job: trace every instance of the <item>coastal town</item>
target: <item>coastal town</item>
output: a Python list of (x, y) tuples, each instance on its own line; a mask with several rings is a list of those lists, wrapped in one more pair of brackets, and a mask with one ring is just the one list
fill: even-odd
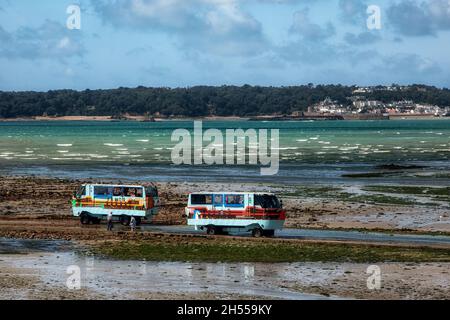
[(375, 87), (359, 87), (353, 91), (352, 96), (347, 98), (348, 104), (343, 104), (329, 97), (318, 103), (309, 106), (307, 112), (299, 111), (294, 111), (291, 116), (292, 118), (311, 119), (336, 120), (368, 120), (411, 119), (421, 119), (450, 117), (450, 106), (440, 106), (415, 102), (409, 99), (404, 99), (397, 101), (393, 101), (386, 103), (379, 100), (374, 100), (367, 97), (376, 91), (406, 91), (410, 87), (392, 86), (379, 86)]

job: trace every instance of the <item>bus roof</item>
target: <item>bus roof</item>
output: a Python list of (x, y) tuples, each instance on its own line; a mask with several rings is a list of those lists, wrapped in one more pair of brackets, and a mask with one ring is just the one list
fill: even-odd
[(116, 187), (133, 188), (144, 188), (149, 187), (151, 186), (135, 185), (128, 185), (110, 184), (83, 184), (83, 186), (103, 187)]
[(241, 194), (248, 195), (275, 195), (274, 193), (266, 192), (228, 192), (224, 191), (214, 192), (206, 192), (202, 191), (204, 192), (197, 192), (189, 193), (189, 195), (193, 195), (191, 194), (198, 195), (211, 195), (216, 194), (221, 195), (219, 194), (234, 195), (243, 195)]

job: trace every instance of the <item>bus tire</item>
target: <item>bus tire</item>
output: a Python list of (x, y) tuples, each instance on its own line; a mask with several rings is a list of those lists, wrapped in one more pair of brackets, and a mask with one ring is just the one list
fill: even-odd
[(229, 232), (224, 230), (224, 228), (220, 228), (217, 233), (217, 234), (224, 235), (229, 235)]
[(84, 212), (82, 213), (81, 213), (80, 217), (80, 221), (82, 225), (89, 225), (91, 221), (91, 219), (88, 213)]
[(129, 226), (130, 224), (131, 218), (128, 216), (122, 215), (120, 218), (120, 223), (124, 226)]
[(218, 235), (224, 235), (225, 232), (224, 231), (222, 227), (216, 227), (215, 230), (215, 234)]
[(264, 230), (263, 235), (266, 237), (274, 237), (275, 233), (275, 230)]
[(256, 228), (252, 230), (252, 236), (256, 238), (260, 238), (263, 234), (263, 230), (260, 228)]
[(207, 229), (207, 234), (210, 235), (215, 235), (217, 234), (217, 230), (216, 230), (215, 226), (208, 226)]

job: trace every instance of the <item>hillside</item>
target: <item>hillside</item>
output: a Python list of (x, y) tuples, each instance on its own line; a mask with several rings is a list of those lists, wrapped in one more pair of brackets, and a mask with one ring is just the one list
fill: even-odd
[[(352, 103), (348, 99), (358, 87), (353, 86), (329, 85), (310, 85), (283, 87), (235, 86), (223, 86), (219, 87), (201, 86), (186, 88), (148, 88), (144, 87), (103, 90), (87, 90), (83, 91), (65, 90), (42, 92), (0, 92), (0, 118), (30, 117), (46, 115), (51, 116), (113, 116), (118, 117), (123, 114), (159, 116), (183, 116), (190, 117), (213, 116), (250, 116), (280, 114), (290, 114), (294, 111), (305, 111), (311, 105), (323, 100), (328, 97), (344, 105)], [(363, 94), (365, 98), (386, 102), (397, 101), (405, 99), (417, 102), (441, 106), (450, 106), (450, 90), (420, 85), (414, 85), (406, 87), (388, 87), (375, 87), (369, 92)]]

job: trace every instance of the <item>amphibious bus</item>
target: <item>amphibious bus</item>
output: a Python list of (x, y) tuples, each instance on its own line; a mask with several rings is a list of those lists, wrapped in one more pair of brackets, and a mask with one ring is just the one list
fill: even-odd
[(87, 184), (81, 186), (74, 194), (72, 201), (72, 208), (73, 216), (80, 218), (81, 224), (97, 224), (111, 212), (114, 220), (117, 220), (124, 225), (129, 225), (131, 217), (135, 217), (137, 224), (140, 224), (144, 220), (150, 222), (154, 216), (158, 213), (159, 200), (157, 187), (153, 185), (148, 186), (128, 185), (114, 185), (92, 184)]
[(230, 232), (252, 232), (253, 237), (259, 237), (263, 236), (270, 237), (274, 236), (275, 230), (282, 229), (285, 222), (286, 212), (283, 208), (282, 203), (274, 194), (266, 193), (238, 193), (216, 192), (202, 192), (190, 194), (188, 200), (188, 205), (185, 210), (185, 214), (188, 220), (188, 225), (194, 226), (196, 230), (200, 229), (202, 230), (206, 229), (207, 234), (226, 234)]

